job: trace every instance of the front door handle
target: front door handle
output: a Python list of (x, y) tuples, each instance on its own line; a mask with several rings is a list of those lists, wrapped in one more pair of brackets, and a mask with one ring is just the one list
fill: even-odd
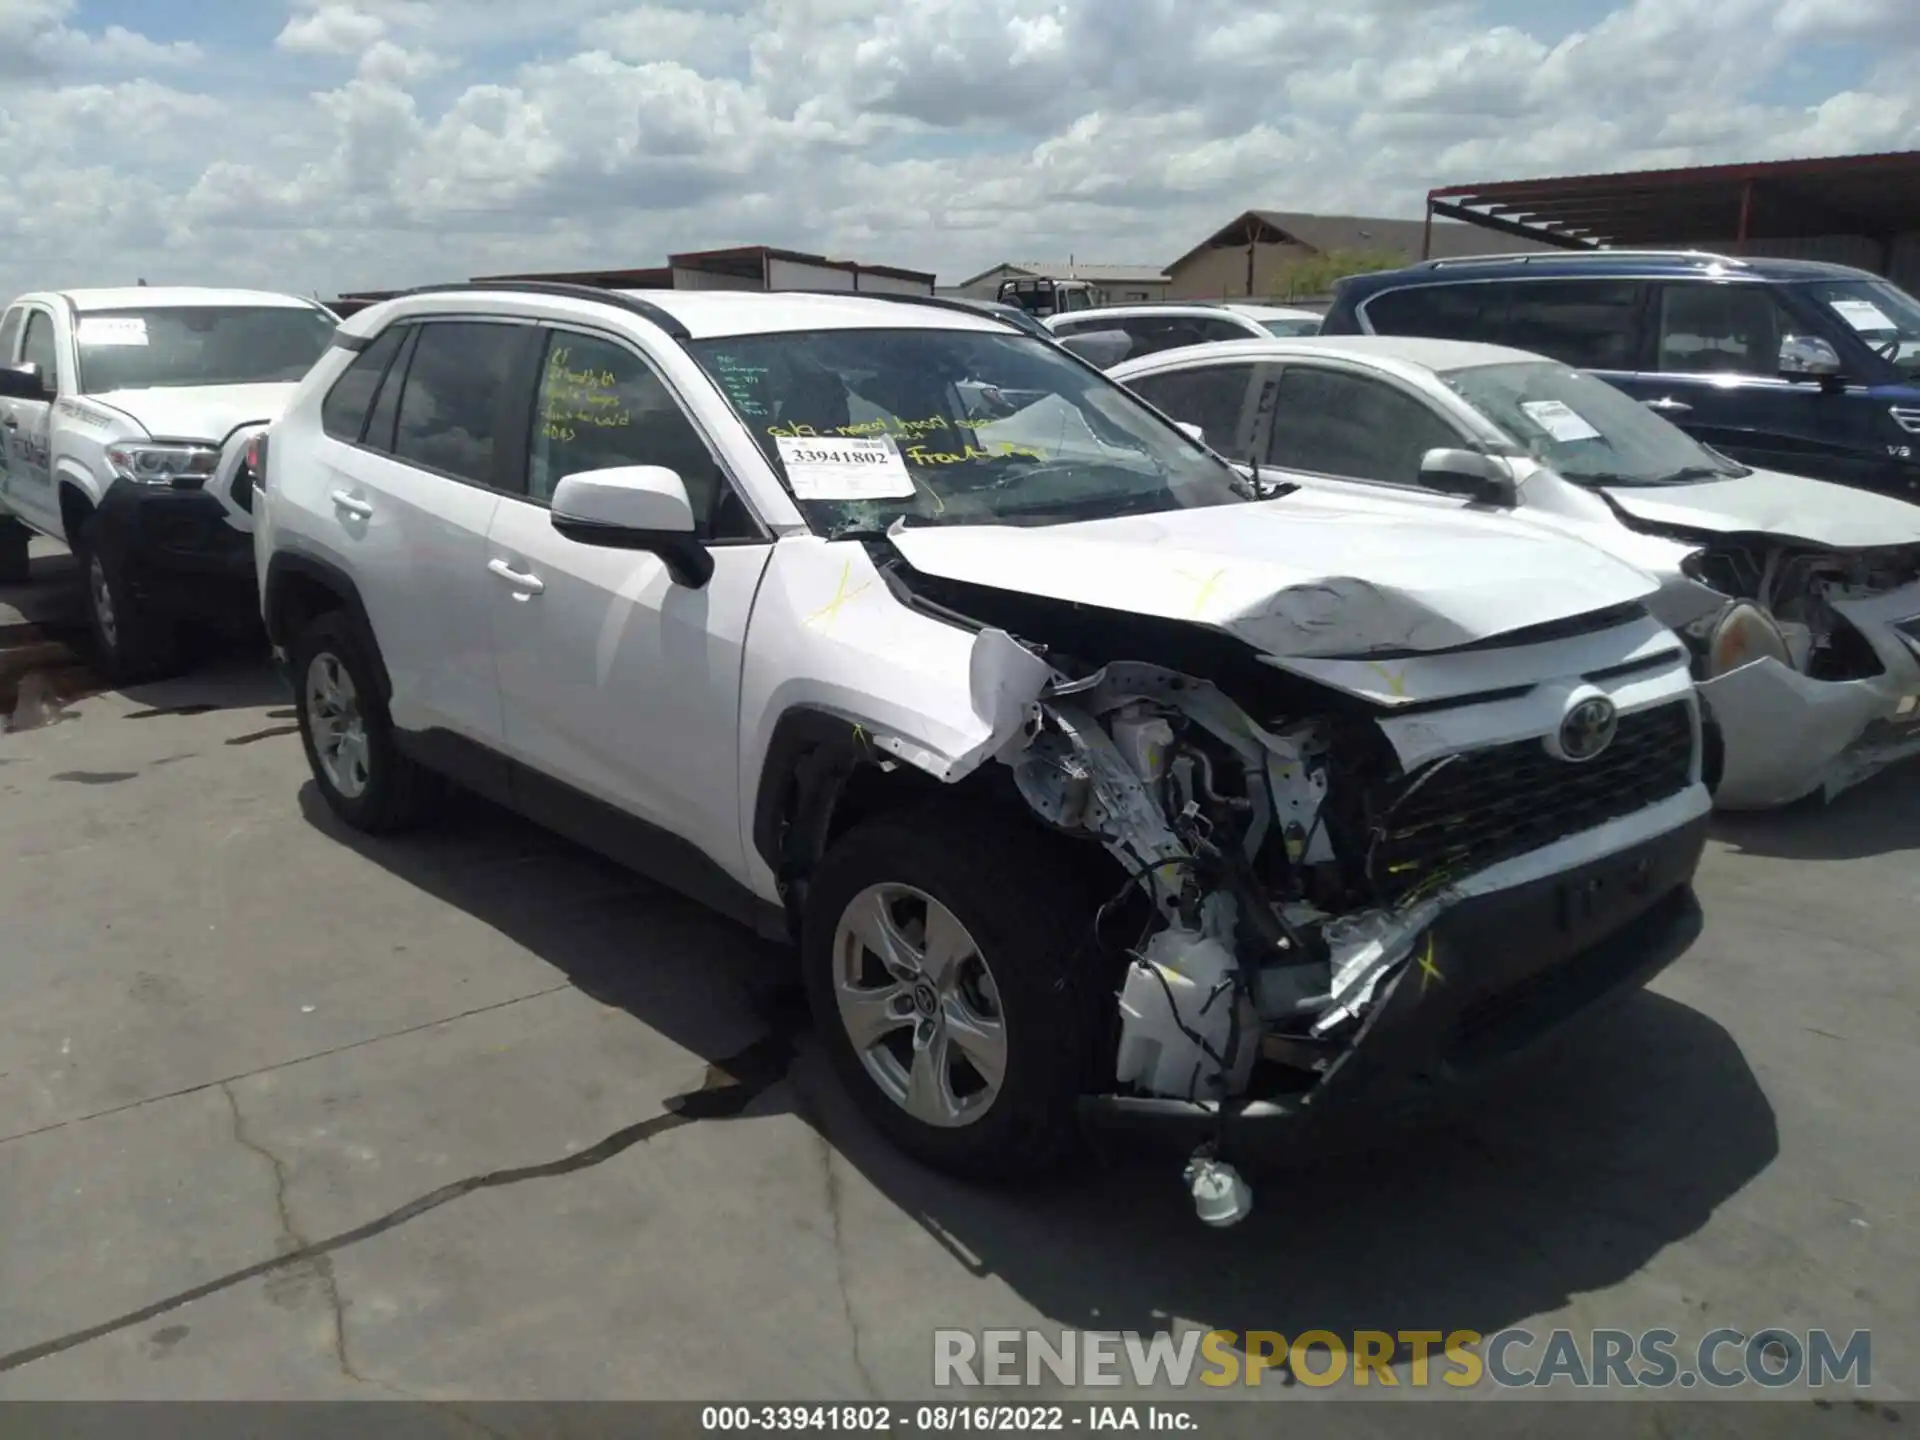
[(1647, 408), (1663, 414), (1680, 414), (1689, 412), (1694, 408), (1689, 404), (1667, 396), (1662, 398), (1644, 401)]
[(333, 490), (330, 497), (336, 508), (359, 519), (371, 519), (374, 513), (373, 506), (355, 498), (341, 490)]
[(544, 583), (538, 576), (512, 569), (504, 560), (495, 559), (488, 562), (487, 570), (518, 588), (534, 594), (541, 594), (544, 590)]

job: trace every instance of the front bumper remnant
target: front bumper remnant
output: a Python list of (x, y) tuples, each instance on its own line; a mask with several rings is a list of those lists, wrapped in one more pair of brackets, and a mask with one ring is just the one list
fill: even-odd
[(121, 479), (109, 488), (96, 511), (93, 541), (104, 560), (116, 564), (140, 605), (155, 612), (217, 624), (238, 624), (258, 611), (252, 536), (229, 523), (227, 510), (206, 491), (137, 484)]
[[(1250, 1156), (1281, 1146), (1296, 1151), (1336, 1125), (1349, 1125), (1364, 1114), (1387, 1120), (1478, 1093), (1576, 1019), (1642, 987), (1689, 948), (1702, 926), (1691, 882), (1705, 844), (1708, 818), (1703, 816), (1656, 839), (1541, 880), (1460, 901), (1444, 912), (1415, 947), (1414, 958), (1386, 983), (1352, 1043), (1312, 1090), (1300, 1096), (1230, 1105), (1221, 1154)], [(1082, 1120), (1093, 1131), (1131, 1131), (1142, 1140), (1190, 1147), (1222, 1134), (1216, 1107), (1175, 1099), (1098, 1096), (1082, 1100)]]

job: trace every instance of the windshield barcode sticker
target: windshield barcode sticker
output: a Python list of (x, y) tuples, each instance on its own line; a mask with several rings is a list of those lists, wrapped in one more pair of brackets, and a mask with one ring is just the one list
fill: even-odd
[(1564, 402), (1556, 400), (1521, 402), (1520, 408), (1555, 441), (1566, 443), (1600, 438), (1600, 432)]
[(775, 436), (775, 442), (796, 499), (806, 501), (834, 501), (909, 498), (917, 493), (901, 454), (891, 437), (865, 438)]
[(78, 342), (83, 345), (106, 346), (146, 346), (149, 342), (145, 319), (139, 317), (83, 316), (80, 320), (77, 331)]

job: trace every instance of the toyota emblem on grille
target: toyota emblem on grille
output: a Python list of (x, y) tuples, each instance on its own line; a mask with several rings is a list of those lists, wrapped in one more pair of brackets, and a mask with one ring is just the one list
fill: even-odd
[(1563, 718), (1558, 733), (1559, 747), (1565, 759), (1575, 762), (1584, 762), (1595, 758), (1607, 748), (1614, 738), (1618, 722), (1617, 709), (1606, 697), (1590, 697), (1572, 707)]

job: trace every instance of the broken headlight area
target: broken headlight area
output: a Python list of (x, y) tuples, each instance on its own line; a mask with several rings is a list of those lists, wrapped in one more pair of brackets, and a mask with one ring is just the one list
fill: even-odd
[(1757, 537), (1709, 542), (1685, 563), (1688, 576), (1730, 598), (1726, 606), (1688, 625), (1681, 632), (1695, 652), (1700, 679), (1711, 680), (1761, 658), (1772, 658), (1817, 681), (1846, 681), (1873, 678), (1885, 668), (1867, 640), (1831, 603), (1873, 597), (1920, 581), (1920, 547), (1907, 546), (1855, 551), (1829, 551)]
[(1094, 920), (1099, 952), (1111, 957), (1117, 1001), (1112, 1052), (1116, 1093), (1221, 1105), (1237, 1099), (1303, 1096), (1351, 1049), (1386, 982), (1418, 960), (1454, 882), (1677, 794), (1690, 783), (1693, 718), (1684, 700), (1623, 716), (1614, 743), (1592, 764), (1569, 765), (1553, 758), (1537, 738), (1446, 755), (1406, 773), (1376, 722), (1350, 713), (1255, 719), (1213, 684), (1156, 665), (1123, 661), (1055, 685), (1041, 701), (1042, 725), (1006, 758), (1021, 795), (1042, 821), (1068, 834), (1097, 839), (1126, 871), (1126, 882)]

